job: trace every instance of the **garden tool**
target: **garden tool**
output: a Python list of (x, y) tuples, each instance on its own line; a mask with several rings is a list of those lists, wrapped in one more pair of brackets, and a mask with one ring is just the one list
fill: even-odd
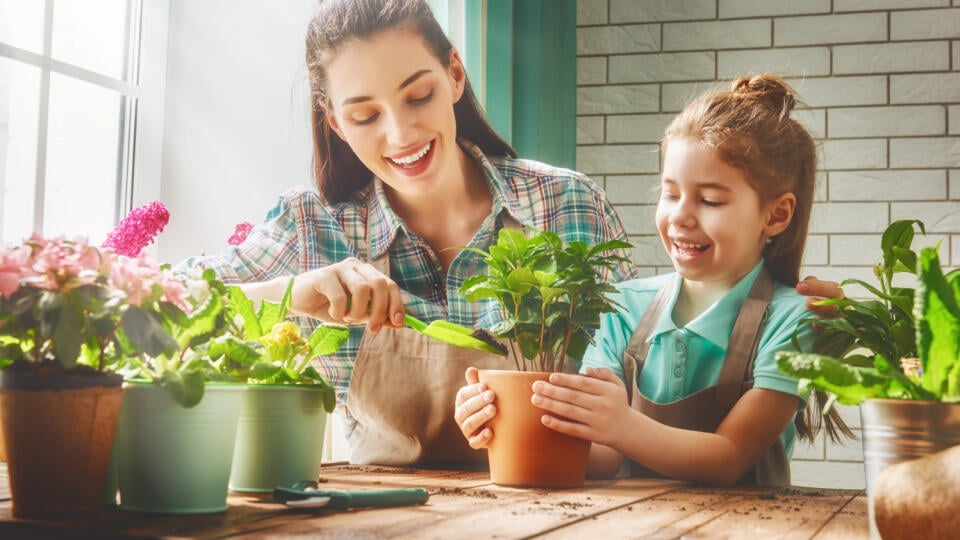
[(281, 487), (276, 487), (274, 491), (274, 502), (283, 503), (290, 508), (322, 508), (338, 510), (353, 508), (387, 507), (417, 505), (426, 503), (429, 497), (427, 490), (422, 488), (411, 488), (349, 491), (337, 489), (318, 489), (315, 481), (300, 481), (291, 488)]
[(455, 346), (487, 352), (503, 356), (507, 356), (506, 346), (500, 343), (488, 332), (484, 330), (475, 330), (444, 320), (436, 320), (428, 324), (406, 313), (405, 318), (406, 325), (429, 337), (442, 341)]

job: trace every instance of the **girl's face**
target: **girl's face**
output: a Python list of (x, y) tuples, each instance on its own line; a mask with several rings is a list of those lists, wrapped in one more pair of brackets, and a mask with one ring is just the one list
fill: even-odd
[(463, 178), (456, 141), (456, 122), (452, 106), (462, 97), (465, 83), (465, 71), (458, 55), (452, 50), (449, 67), (445, 68), (415, 31), (398, 28), (380, 32), (367, 39), (348, 42), (340, 48), (327, 65), (329, 108), (328, 120), (333, 130), (347, 143), (363, 164), (397, 193), (412, 197), (421, 197), (433, 193), (444, 184)]
[(762, 205), (758, 194), (750, 185), (744, 172), (723, 162), (713, 148), (688, 138), (673, 138), (668, 141), (664, 158), (661, 192), (655, 218), (660, 237), (677, 271), (685, 280), (731, 287), (759, 262), (767, 238), (783, 231), (789, 223), (795, 202), (793, 194), (787, 193), (768, 204)]

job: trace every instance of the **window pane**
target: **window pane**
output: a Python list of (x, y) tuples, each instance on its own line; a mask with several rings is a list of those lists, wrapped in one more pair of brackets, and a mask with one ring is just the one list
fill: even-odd
[(51, 79), (45, 189), (44, 231), (45, 235), (80, 234), (89, 236), (92, 243), (101, 243), (114, 222), (115, 212), (123, 97), (114, 91), (53, 73)]
[(0, 216), (0, 244), (16, 243), (30, 235), (33, 229), (33, 207), (36, 171), (37, 138), (40, 85), (40, 72), (38, 68), (0, 57)]
[(0, 0), (0, 42), (37, 53), (42, 54), (44, 2), (36, 0)]
[(118, 79), (123, 79), (126, 54), (127, 18), (130, 4), (129, 0), (87, 0), (80, 2), (72, 0), (57, 0), (54, 5), (52, 53), (53, 58), (69, 63)]

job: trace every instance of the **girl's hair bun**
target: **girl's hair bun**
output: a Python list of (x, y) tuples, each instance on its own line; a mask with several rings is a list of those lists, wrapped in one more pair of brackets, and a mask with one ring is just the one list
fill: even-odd
[(764, 103), (771, 109), (778, 112), (781, 117), (787, 117), (796, 105), (797, 99), (790, 87), (781, 79), (767, 75), (757, 75), (750, 77), (740, 77), (733, 82), (731, 90), (735, 97), (753, 100)]

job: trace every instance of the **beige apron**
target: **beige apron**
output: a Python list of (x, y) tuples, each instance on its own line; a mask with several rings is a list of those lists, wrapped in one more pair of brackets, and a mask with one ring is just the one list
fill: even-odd
[[(348, 389), (347, 408), (358, 424), (349, 439), (351, 463), (362, 464), (439, 466), (454, 465), (458, 468), (485, 468), (487, 464), (487, 450), (475, 450), (469, 447), (454, 418), (456, 392), (465, 384), (464, 373), (470, 365), (482, 369), (516, 369), (511, 360), (492, 354), (453, 346), (425, 336), (409, 328), (383, 328), (377, 333), (366, 331), (362, 337)], [(389, 275), (388, 251), (370, 263), (384, 274)], [(519, 226), (508, 214), (502, 214), (504, 226), (515, 228)]]
[[(637, 383), (638, 374), (642, 371), (649, 347), (647, 339), (673, 296), (675, 279), (660, 288), (635, 330), (624, 354), (624, 372), (632, 407), (651, 418), (672, 427), (708, 432), (714, 432), (743, 393), (753, 387), (753, 366), (760, 334), (773, 291), (773, 282), (766, 268), (762, 268), (736, 320), (722, 368), (717, 384), (671, 403), (657, 404), (640, 394)], [(746, 485), (790, 486), (790, 468), (782, 442), (779, 437), (761, 459), (738, 483)], [(660, 475), (635, 462), (630, 462), (632, 476), (651, 477)]]

